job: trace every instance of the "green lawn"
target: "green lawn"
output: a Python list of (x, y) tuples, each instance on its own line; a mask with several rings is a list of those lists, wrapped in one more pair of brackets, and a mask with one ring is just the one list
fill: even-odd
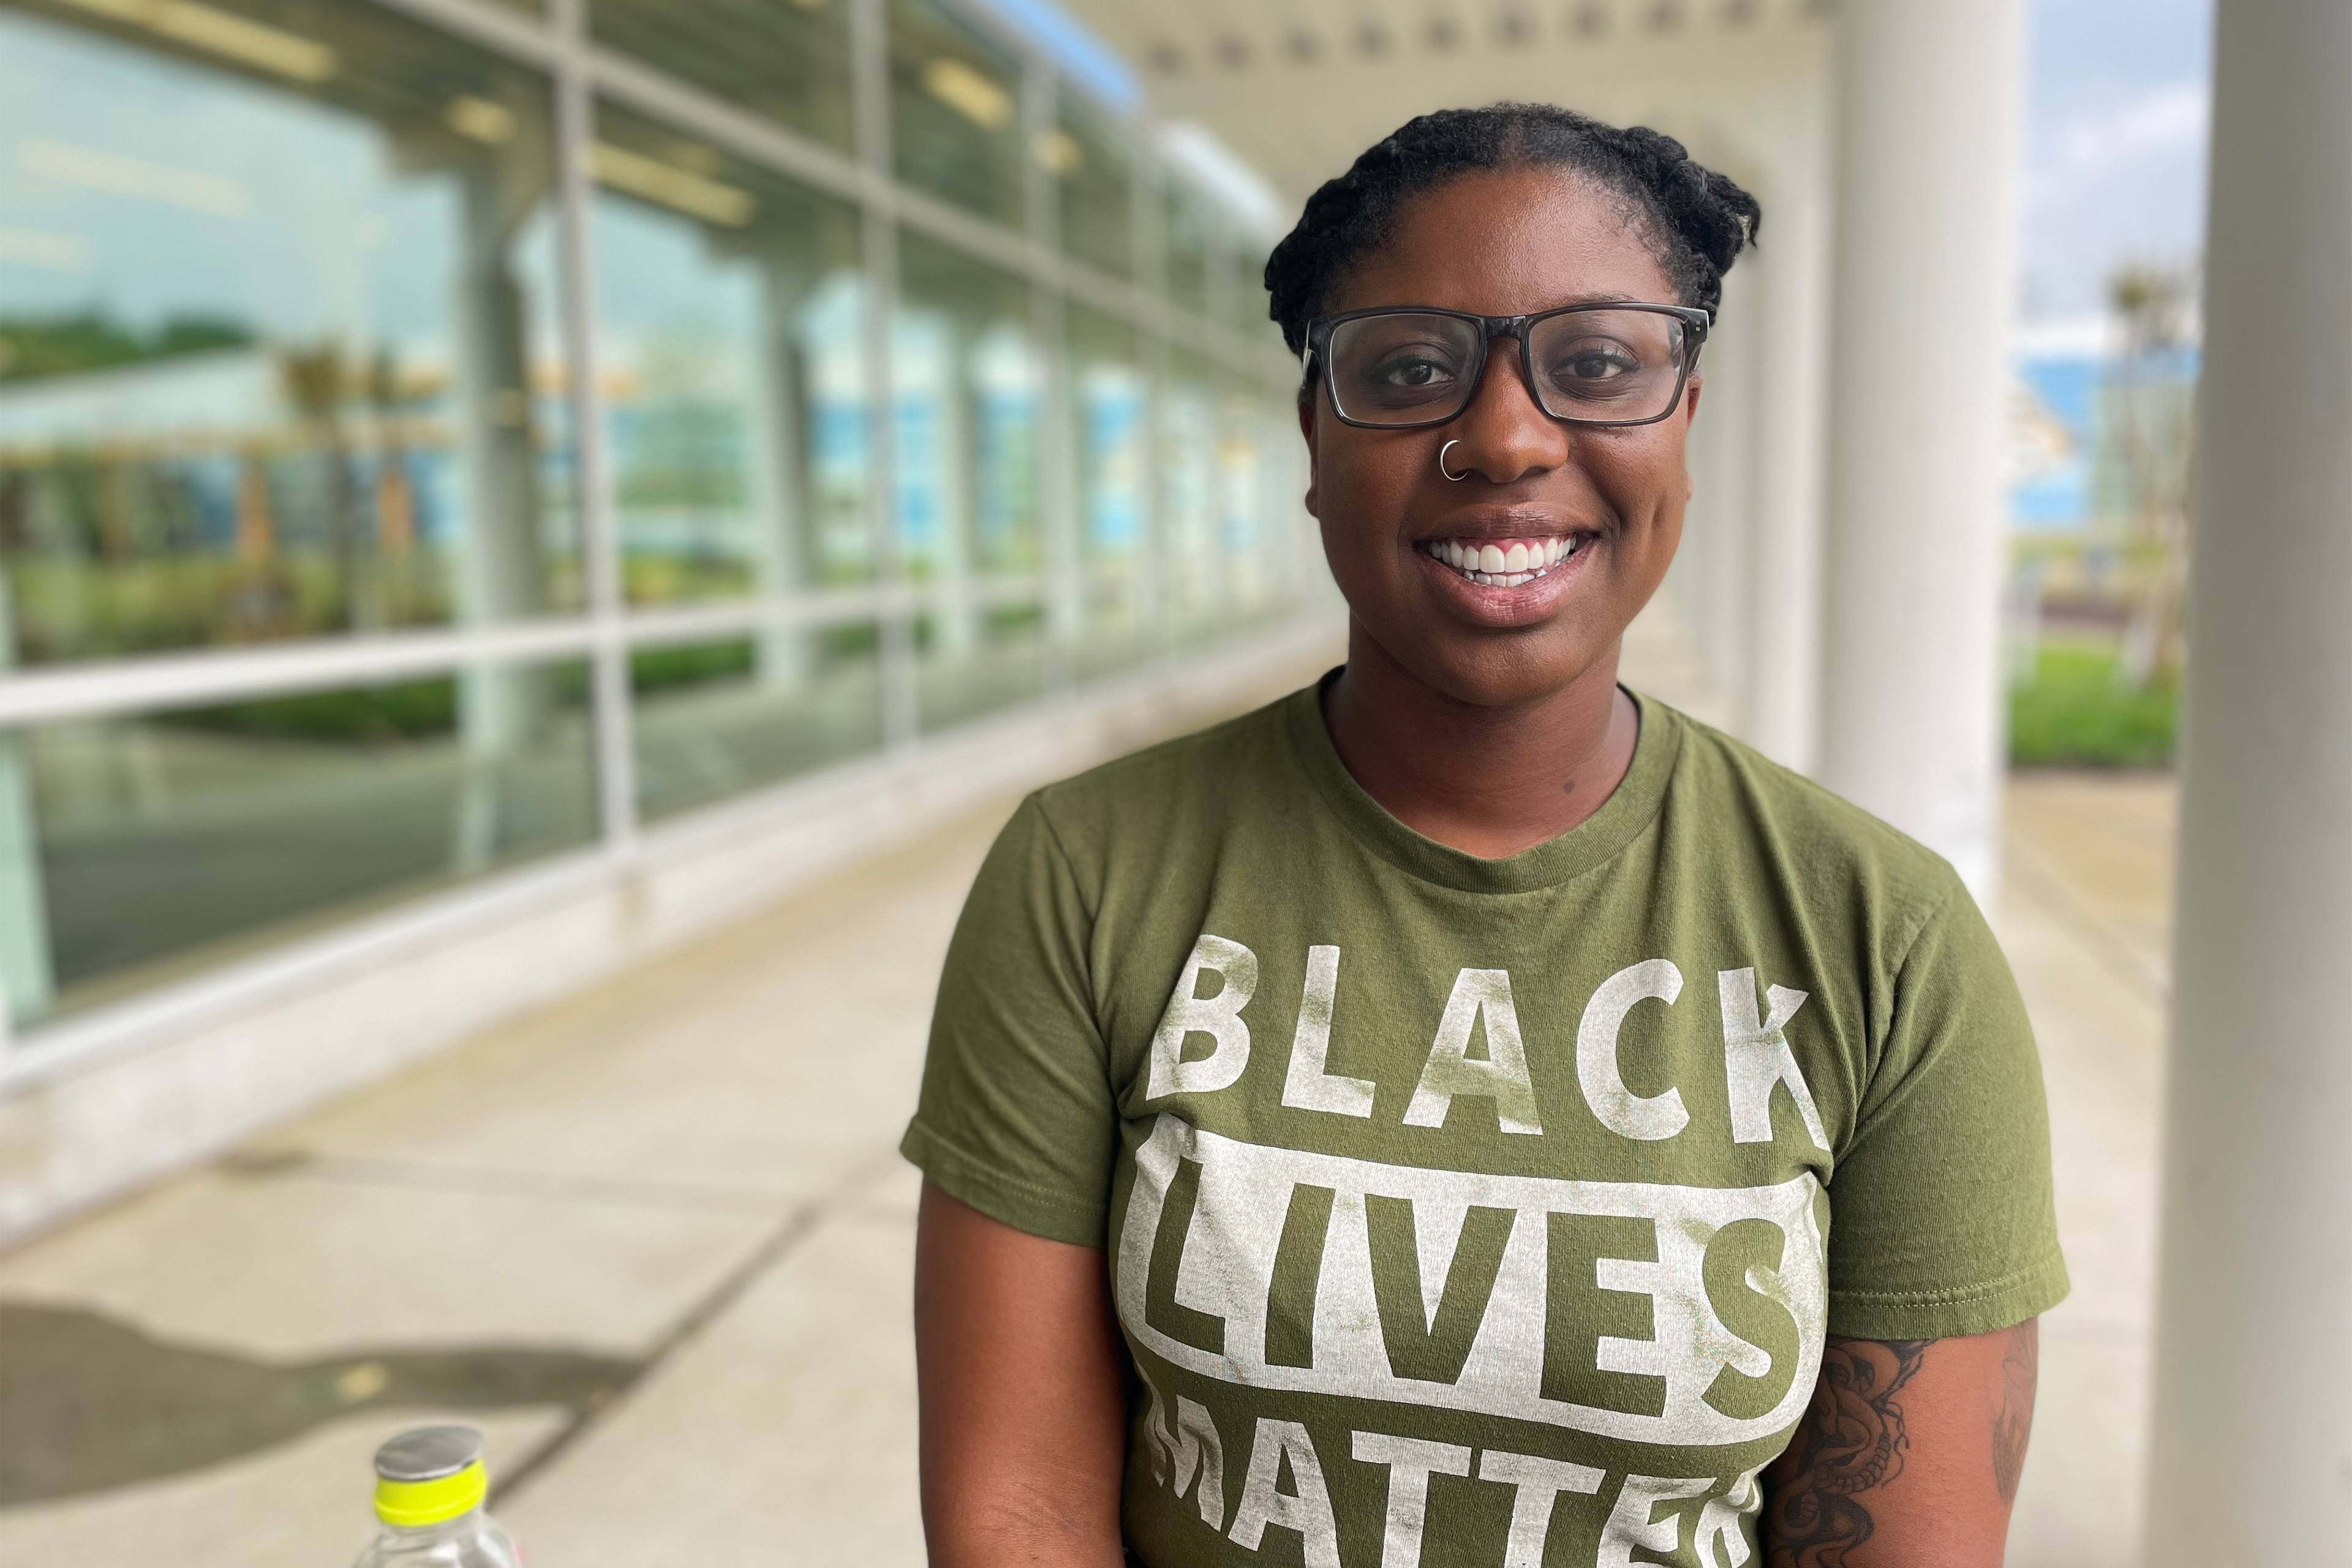
[(2010, 758), (2014, 766), (2161, 767), (2173, 760), (2178, 690), (2169, 683), (2137, 691), (2117, 684), (2118, 650), (2107, 642), (2049, 640), (2041, 647), (2032, 679), (2010, 689)]

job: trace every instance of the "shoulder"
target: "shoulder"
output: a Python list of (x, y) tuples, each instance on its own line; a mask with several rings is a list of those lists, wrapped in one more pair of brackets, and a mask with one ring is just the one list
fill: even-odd
[(1719, 730), (1644, 698), (1681, 730), (1681, 745), (1669, 787), (1664, 814), (1686, 834), (1713, 844), (1717, 852), (1743, 853), (1761, 863), (1813, 909), (1859, 900), (1877, 908), (1894, 937), (1916, 929), (1948, 905), (1974, 906), (1958, 876), (1948, 860), (1874, 815)]

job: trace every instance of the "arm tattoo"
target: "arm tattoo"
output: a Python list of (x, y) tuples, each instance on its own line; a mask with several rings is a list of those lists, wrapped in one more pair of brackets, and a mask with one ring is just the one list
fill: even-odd
[(1991, 1395), (1991, 1449), (1993, 1472), (2000, 1495), (2006, 1504), (2014, 1500), (2022, 1469), (2034, 1407), (2038, 1368), (2038, 1321), (2030, 1320), (2010, 1331), (2000, 1376), (2000, 1386)]
[(1875, 1526), (1859, 1494), (1884, 1485), (1900, 1474), (1908, 1440), (1902, 1409), (1895, 1397), (1916, 1373), (1930, 1342), (1853, 1340), (1832, 1337), (1825, 1345), (1819, 1384), (1789, 1451), (1775, 1467), (1778, 1481), (1768, 1499), (1768, 1548), (1769, 1568), (1843, 1568), (1849, 1553), (1869, 1540)]

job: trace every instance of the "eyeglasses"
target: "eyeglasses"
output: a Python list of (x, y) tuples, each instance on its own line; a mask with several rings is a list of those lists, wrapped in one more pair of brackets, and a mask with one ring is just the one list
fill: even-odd
[(1461, 415), (1475, 393), (1494, 339), (1517, 338), (1525, 384), (1544, 413), (1563, 423), (1611, 426), (1640, 426), (1664, 420), (1677, 405), (1711, 323), (1710, 312), (1691, 307), (1630, 303), (1572, 306), (1536, 314), (1501, 317), (1424, 308), (1381, 308), (1320, 317), (1309, 322), (1304, 364), (1309, 376), (1318, 362), (1324, 366), (1334, 413), (1346, 424), (1365, 427), (1408, 428), (1444, 424)]

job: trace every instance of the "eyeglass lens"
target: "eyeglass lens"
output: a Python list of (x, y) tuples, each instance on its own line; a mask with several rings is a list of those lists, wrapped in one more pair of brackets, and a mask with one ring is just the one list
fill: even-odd
[[(1686, 333), (1682, 321), (1661, 312), (1602, 308), (1575, 310), (1542, 319), (1530, 329), (1528, 345), (1537, 402), (1553, 418), (1614, 425), (1655, 419), (1670, 410), (1684, 375)], [(1364, 424), (1402, 426), (1442, 422), (1457, 415), (1471, 398), (1479, 369), (1482, 330), (1475, 321), (1435, 313), (1400, 311), (1350, 319), (1333, 328), (1328, 351), (1331, 395), (1341, 416)], [(1496, 352), (1511, 352), (1517, 345), (1497, 342)]]

